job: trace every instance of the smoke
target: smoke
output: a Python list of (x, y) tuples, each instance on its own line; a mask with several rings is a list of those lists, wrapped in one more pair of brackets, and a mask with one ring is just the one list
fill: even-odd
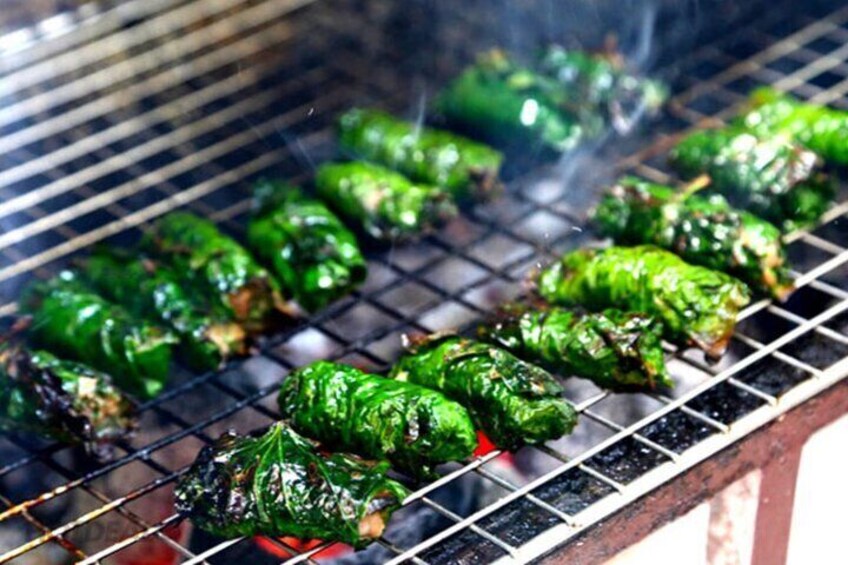
[(648, 63), (652, 48), (658, 10), (656, 2), (648, 2), (645, 6), (641, 13), (640, 24), (637, 32), (638, 38), (636, 46), (632, 51), (627, 58), (628, 66), (637, 69), (641, 69)]

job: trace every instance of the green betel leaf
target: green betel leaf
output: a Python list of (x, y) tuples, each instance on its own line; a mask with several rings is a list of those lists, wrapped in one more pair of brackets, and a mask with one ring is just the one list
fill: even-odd
[(819, 171), (821, 160), (815, 153), (794, 143), (790, 136), (781, 134), (762, 134), (737, 126), (697, 131), (689, 135), (673, 149), (670, 158), (672, 164), (684, 178), (692, 178), (705, 173), (711, 178), (711, 190), (727, 197), (734, 205), (752, 212), (788, 231), (814, 223), (828, 207), (835, 194), (832, 182)]
[(182, 278), (183, 284), (217, 300), (228, 313), (231, 319), (239, 323), (248, 333), (259, 333), (269, 328), (276, 313), (286, 309), (276, 281), (250, 254), (241, 244), (219, 231), (213, 222), (184, 212), (174, 212), (165, 216), (155, 223), (152, 230), (144, 239), (142, 245), (147, 252), (173, 268)]
[(426, 475), (437, 464), (469, 458), (477, 444), (475, 430), (469, 415), (463, 407), (434, 390), (365, 373), (353, 367), (324, 361), (318, 361), (289, 375), (283, 383), (278, 400), (281, 415), (290, 420), (293, 428), (302, 434), (320, 441), (332, 449), (354, 453), (371, 458), (387, 459), (399, 469), (415, 477)]
[(107, 301), (82, 283), (78, 275), (70, 271), (66, 271), (44, 283), (37, 283), (27, 290), (21, 302), (21, 311), (32, 315), (31, 337), (36, 345), (64, 358), (78, 360), (110, 374), (117, 385), (128, 391), (146, 398), (154, 397), (160, 392), (168, 378), (172, 351), (177, 339), (174, 335), (151, 323), (134, 317), (122, 307)]
[(427, 233), (456, 216), (457, 211), (452, 195), (439, 187), (414, 184), (403, 175), (378, 165), (364, 162), (348, 162), (344, 163), (329, 163), (319, 166), (315, 181), (318, 194), (337, 212), (363, 231), (376, 239), (388, 240), (407, 239)]
[(114, 442), (129, 435), (136, 426), (134, 405), (112, 385), (110, 377), (83, 364), (59, 359), (44, 351), (31, 351), (16, 343), (5, 342), (0, 345), (0, 429), (29, 431), (64, 442), (73, 443), (81, 442), (87, 451), (98, 457), (107, 458)]
[(803, 102), (788, 94), (782, 93), (767, 87), (754, 90), (749, 99), (749, 110), (741, 115), (735, 122), (764, 136), (786, 135), (831, 163), (844, 165), (848, 163), (848, 112), (816, 104)]
[(638, 387), (652, 389), (658, 386), (673, 386), (673, 382), (667, 374), (661, 340), (662, 324), (648, 316), (611, 309), (598, 313), (585, 313), (554, 307), (545, 308), (526, 305), (511, 305), (503, 308), (491, 322), (479, 328), (481, 338), (508, 349), (518, 357), (544, 365), (567, 376), (571, 374), (590, 379), (600, 386), (613, 389)]
[(298, 189), (275, 181), (260, 181), (255, 190), (257, 198), (266, 202), (248, 224), (247, 239), (250, 248), (272, 271), (283, 288), (294, 297), (301, 306), (311, 311), (317, 310), (350, 292), (364, 281), (367, 274), (367, 266), (355, 236), (322, 202), (304, 197)]
[(179, 482), (175, 492), (177, 511), (188, 514), (197, 526), (213, 534), (225, 537), (250, 536), (258, 534), (338, 541), (361, 547), (379, 537), (392, 513), (408, 494), (407, 488), (386, 476), (387, 464), (366, 462), (352, 456), (339, 454), (323, 455), (313, 443), (296, 433), (284, 422), (277, 422), (260, 435), (238, 436), (231, 432), (221, 436), (215, 444), (203, 448), (192, 466)]
[(665, 338), (679, 344), (699, 347), (713, 358), (723, 354), (731, 337), (738, 311), (749, 302), (749, 291), (743, 283), (723, 273), (703, 267), (688, 264), (672, 253), (650, 245), (633, 247), (615, 247), (599, 250), (579, 250), (567, 254), (541, 272), (537, 280), (537, 291), (542, 298), (553, 304), (568, 306), (581, 306), (595, 311), (612, 308), (645, 313), (663, 322)]
[(554, 44), (545, 50), (540, 57), (539, 72), (552, 80), (546, 84), (549, 97), (554, 100), (559, 108), (582, 117), (590, 132), (592, 124), (611, 126), (624, 134), (632, 127), (635, 119), (644, 113), (655, 113), (661, 107), (668, 95), (666, 87), (659, 82), (638, 77), (625, 71), (623, 59), (617, 53), (592, 53), (584, 51), (565, 49)]
[(670, 187), (649, 183), (629, 177), (623, 179), (603, 197), (594, 214), (594, 221), (602, 234), (611, 237), (619, 244), (652, 244), (674, 252), (688, 262), (723, 271), (747, 283), (750, 287), (782, 300), (794, 289), (779, 229), (772, 224), (750, 213), (733, 208), (721, 195), (703, 196), (682, 194)]
[(578, 417), (572, 406), (561, 397), (562, 388), (550, 374), (541, 368), (523, 361), (499, 347), (451, 335), (436, 335), (417, 343), (393, 367), (390, 376), (395, 379), (437, 390), (461, 404), (470, 412), (476, 426), (484, 431), (494, 444), (501, 448), (513, 450), (526, 443), (538, 443), (557, 438), (572, 431)]
[(561, 110), (548, 94), (559, 90), (559, 86), (551, 79), (514, 63), (503, 52), (493, 51), (480, 56), (476, 64), (468, 68), (440, 93), (436, 101), (436, 108), (448, 121), (494, 142), (507, 143), (521, 142), (556, 152), (568, 151), (576, 147), (584, 138), (586, 132), (577, 117)]
[(228, 358), (246, 352), (246, 335), (241, 326), (231, 320), (219, 301), (208, 301), (200, 292), (194, 292), (174, 269), (156, 260), (127, 256), (105, 249), (100, 249), (85, 262), (80, 273), (90, 285), (105, 297), (123, 306), (134, 316), (152, 320), (174, 331), (180, 339), (179, 353), (186, 364), (198, 370), (210, 370), (219, 368)]
[(344, 114), (339, 121), (340, 142), (343, 148), (356, 157), (375, 162), (399, 172), (414, 181), (447, 189), (458, 200), (479, 200), (488, 198), (501, 187), (497, 177), (503, 160), (503, 155), (490, 147), (446, 131), (427, 127), (401, 120), (378, 110), (362, 109), (353, 109)]

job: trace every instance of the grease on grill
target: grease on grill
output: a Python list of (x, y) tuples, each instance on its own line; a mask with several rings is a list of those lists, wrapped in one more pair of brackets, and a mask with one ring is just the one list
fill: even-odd
[(661, 446), (677, 453), (681, 453), (696, 444), (718, 431), (704, 422), (679, 410), (672, 411), (641, 429), (639, 434)]
[(589, 466), (621, 484), (626, 484), (640, 477), (661, 464), (668, 461), (667, 457), (631, 437), (627, 437), (590, 458), (586, 462)]
[(560, 519), (524, 497), (510, 503), (479, 522), (480, 527), (511, 545), (517, 547), (522, 545), (538, 535), (555, 526), (562, 523)]
[(779, 338), (788, 332), (796, 328), (797, 324), (781, 316), (779, 316), (767, 310), (762, 310), (746, 318), (738, 323), (736, 327), (737, 333), (753, 339), (763, 344), (767, 344)]
[(785, 303), (781, 304), (780, 307), (793, 313), (808, 319), (816, 316), (820, 314), (825, 310), (834, 305), (837, 300), (834, 295), (807, 285), (796, 290)]
[(833, 257), (833, 255), (799, 239), (787, 245), (786, 250), (790, 265), (792, 265), (794, 270), (804, 273), (809, 271), (825, 262)]
[(611, 486), (576, 468), (572, 468), (533, 490), (533, 495), (563, 512), (573, 515), (578, 513), (597, 501), (616, 491)]
[(784, 363), (773, 357), (769, 357), (755, 363), (743, 371), (737, 378), (741, 381), (765, 393), (778, 397), (788, 390), (811, 377), (810, 373), (792, 365)]
[(843, 313), (837, 316), (836, 316), (829, 321), (825, 325), (830, 328), (843, 334), (848, 335), (848, 313)]
[(843, 217), (839, 217), (819, 227), (812, 232), (816, 236), (841, 246), (848, 247), (848, 221)]
[(815, 332), (811, 331), (780, 349), (785, 353), (812, 366), (823, 370), (848, 356), (848, 345), (828, 338)]
[(763, 405), (765, 401), (760, 398), (738, 388), (727, 382), (722, 382), (690, 401), (687, 405), (691, 408), (713, 419), (726, 424), (730, 424)]
[(449, 563), (453, 565), (473, 565), (489, 563), (507, 555), (507, 553), (495, 544), (470, 530), (466, 529), (441, 542), (426, 551), (421, 553), (419, 557), (426, 563)]

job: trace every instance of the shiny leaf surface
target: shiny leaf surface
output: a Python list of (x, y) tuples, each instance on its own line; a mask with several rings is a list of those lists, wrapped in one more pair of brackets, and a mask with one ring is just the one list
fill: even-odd
[(378, 110), (354, 109), (345, 113), (339, 120), (340, 142), (343, 148), (354, 156), (381, 164), (405, 175), (414, 181), (448, 189), (455, 198), (480, 200), (488, 198), (500, 187), (498, 177), (503, 155), (490, 147), (449, 132), (404, 121)]
[(322, 443), (334, 450), (356, 453), (368, 458), (387, 459), (405, 473), (418, 477), (430, 472), (433, 466), (445, 462), (463, 460), (470, 457), (476, 445), (475, 429), (467, 412), (462, 406), (435, 391), (419, 386), (365, 373), (353, 367), (324, 361), (318, 361), (289, 375), (283, 383), (278, 399), (281, 415), (290, 420), (295, 430)]
[(364, 162), (325, 163), (318, 168), (315, 181), (319, 195), (352, 224), (359, 227), (374, 238), (383, 240), (408, 239), (428, 232), (456, 216), (457, 212), (452, 196), (447, 192), (434, 186), (414, 184), (402, 175), (384, 167)]
[(721, 195), (706, 196), (688, 195), (669, 187), (646, 182), (628, 176), (622, 180), (603, 197), (594, 214), (594, 221), (603, 235), (611, 237), (619, 244), (652, 244), (674, 252), (688, 262), (723, 271), (747, 283), (750, 287), (779, 299), (784, 298), (794, 289), (779, 229), (772, 224), (750, 213), (731, 207)]
[(451, 335), (435, 335), (413, 344), (409, 353), (397, 362), (390, 373), (392, 378), (437, 390), (463, 405), (471, 414), (475, 424), (499, 447), (514, 450), (526, 443), (537, 443), (557, 438), (571, 431), (576, 424), (577, 414), (569, 403), (561, 398), (562, 388), (548, 372), (541, 368), (523, 361), (507, 351), (492, 345)]
[(114, 387), (109, 376), (80, 363), (59, 359), (45, 351), (31, 351), (16, 343), (5, 342), (0, 347), (0, 429), (29, 431), (64, 442), (73, 443), (81, 442), (88, 452), (100, 458), (108, 458), (112, 451), (111, 444), (117, 440), (127, 437), (136, 426), (134, 405)]
[(247, 233), (248, 245), (258, 258), (271, 268), (283, 288), (305, 308), (311, 311), (317, 310), (350, 292), (366, 279), (367, 265), (354, 235), (322, 202), (304, 197), (297, 188), (275, 181), (264, 180), (258, 183), (255, 190), (259, 211), (249, 222)]
[(190, 516), (195, 525), (213, 534), (229, 538), (259, 534), (274, 536), (289, 535), (304, 539), (319, 538), (328, 541), (339, 541), (360, 547), (379, 537), (392, 513), (408, 493), (404, 486), (386, 477), (387, 464), (366, 462), (352, 456), (339, 454), (323, 455), (313, 443), (295, 432), (284, 422), (278, 422), (262, 433), (241, 437), (232, 432), (225, 433), (211, 446), (204, 447), (191, 467), (178, 483), (175, 493), (177, 510)]
[(644, 313), (655, 317), (664, 324), (664, 337), (679, 344), (699, 347), (712, 357), (723, 355), (733, 331), (738, 311), (749, 302), (748, 289), (744, 284), (726, 274), (703, 267), (688, 264), (672, 253), (653, 246), (645, 245), (633, 247), (615, 247), (599, 250), (582, 249), (569, 253), (542, 271), (537, 279), (537, 291), (541, 297), (551, 303), (565, 306), (581, 306), (595, 311), (612, 308)]
[(80, 361), (110, 374), (118, 386), (134, 394), (149, 398), (158, 395), (167, 380), (173, 348), (177, 341), (174, 335), (146, 321), (137, 319), (123, 308), (106, 300), (83, 284), (74, 272), (65, 271), (48, 281), (36, 284), (29, 288), (21, 302), (22, 311), (33, 316), (30, 331), (33, 342), (59, 356)]
[(661, 340), (662, 325), (649, 316), (610, 309), (599, 313), (586, 313), (555, 307), (545, 308), (533, 305), (516, 304), (507, 306), (488, 324), (478, 328), (481, 338), (508, 349), (520, 358), (552, 368), (567, 376), (571, 374), (590, 379), (600, 386), (613, 389), (626, 388), (654, 388), (658, 386), (674, 386), (666, 370)]

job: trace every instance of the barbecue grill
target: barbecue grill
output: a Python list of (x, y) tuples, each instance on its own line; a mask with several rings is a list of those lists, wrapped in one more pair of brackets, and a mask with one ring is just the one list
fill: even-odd
[[(248, 183), (261, 175), (308, 181), (313, 164), (334, 156), (332, 120), (350, 106), (369, 102), (414, 119), (437, 89), (485, 47), (503, 46), (519, 52), (563, 32), (551, 22), (550, 2), (383, 3), (346, 0), (256, 0), (244, 3), (195, 0), (130, 0), (85, 3), (42, 20), (14, 12), (0, 43), (0, 314), (12, 317), (20, 290), (30, 279), (50, 276), (98, 241), (133, 243), (151, 220), (179, 206), (212, 218), (238, 237), (250, 208)], [(232, 363), (223, 371), (199, 375), (179, 370), (167, 392), (142, 405), (140, 434), (118, 445), (118, 457), (109, 463), (92, 463), (75, 448), (10, 435), (0, 438), (0, 561), (33, 561), (230, 563), (236, 558), (294, 563), (339, 558), (337, 544), (303, 545), (289, 539), (207, 539), (172, 511), (170, 491), (199, 448), (230, 426), (245, 432), (277, 419), (274, 399), (280, 379), (291, 369), (317, 358), (341, 360), (377, 370), (386, 368), (400, 353), (400, 334), (469, 326), (516, 293), (529, 270), (576, 246), (594, 243), (584, 218), (600, 187), (625, 171), (662, 183), (675, 183), (665, 164), (665, 152), (687, 129), (729, 117), (753, 86), (769, 83), (811, 100), (848, 109), (848, 9), (816, 4), (797, 16), (789, 3), (771, 3), (766, 14), (716, 1), (702, 7), (716, 17), (694, 14), (702, 28), (698, 46), (663, 51), (655, 45), (679, 45), (688, 38), (672, 30), (645, 35), (670, 7), (660, 2), (641, 7), (618, 41), (628, 56), (671, 80), (673, 96), (665, 116), (624, 139), (605, 139), (555, 164), (527, 155), (507, 167), (507, 192), (495, 202), (471, 208), (440, 232), (412, 245), (368, 249), (370, 276), (361, 290), (262, 342), (258, 355)], [(511, 455), (489, 450), (416, 490), (367, 559), (421, 563), (528, 561), (547, 557), (596, 560), (608, 557), (752, 469), (800, 447), (808, 434), (846, 411), (848, 363), (848, 193), (843, 186), (836, 204), (815, 229), (791, 234), (789, 248), (799, 289), (786, 304), (760, 300), (745, 308), (728, 356), (713, 366), (694, 351), (669, 350), (669, 365), (678, 384), (673, 393), (610, 394), (585, 381), (567, 380), (567, 395), (583, 415), (577, 434)], [(474, 503), (457, 507), (449, 493), (483, 491)], [(570, 38), (598, 42), (598, 30), (570, 30)], [(513, 32), (516, 27), (543, 31), (528, 37)]]

